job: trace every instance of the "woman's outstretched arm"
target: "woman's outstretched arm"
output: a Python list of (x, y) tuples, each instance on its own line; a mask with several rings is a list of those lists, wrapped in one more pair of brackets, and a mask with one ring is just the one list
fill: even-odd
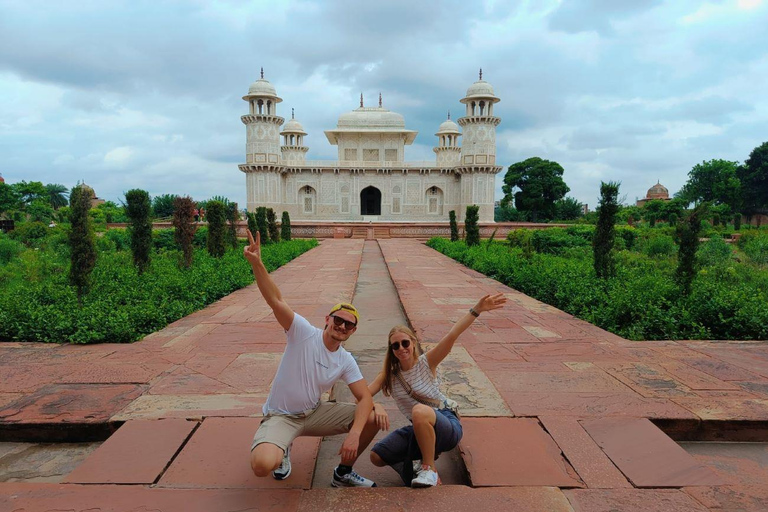
[(475, 306), (454, 324), (450, 331), (443, 337), (437, 345), (426, 353), (427, 360), (430, 367), (433, 371), (444, 359), (451, 351), (456, 340), (473, 322), (477, 316), (483, 312), (497, 309), (503, 307), (507, 300), (503, 293), (492, 295), (487, 295), (481, 298)]

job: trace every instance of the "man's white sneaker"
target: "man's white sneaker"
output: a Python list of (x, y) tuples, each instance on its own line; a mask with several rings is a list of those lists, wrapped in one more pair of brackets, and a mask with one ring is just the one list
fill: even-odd
[(438, 474), (428, 466), (423, 466), (410, 484), (414, 488), (430, 487), (440, 485), (440, 480)]
[(335, 468), (333, 472), (331, 485), (334, 487), (376, 487), (376, 483), (356, 473), (354, 470), (345, 475), (339, 475)]
[(291, 446), (289, 445), (285, 453), (280, 466), (274, 470), (273, 470), (272, 474), (273, 478), (277, 480), (281, 480), (285, 479), (289, 477), (291, 473), (291, 463), (290, 458)]

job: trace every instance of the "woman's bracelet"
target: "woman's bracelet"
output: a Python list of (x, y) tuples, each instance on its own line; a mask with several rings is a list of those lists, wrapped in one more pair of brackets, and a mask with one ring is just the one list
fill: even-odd
[(470, 315), (471, 314), (475, 317), (479, 317), (479, 313), (473, 308), (470, 308), (469, 311)]

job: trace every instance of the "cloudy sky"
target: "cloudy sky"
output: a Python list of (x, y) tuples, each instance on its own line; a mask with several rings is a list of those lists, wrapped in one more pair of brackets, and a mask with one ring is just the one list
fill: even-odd
[[(407, 160), (434, 160), (435, 131), (450, 109), (456, 119), (464, 108), (459, 102), (481, 68), (501, 100), (494, 112), (503, 119), (497, 133), (497, 161), (505, 166), (535, 156), (560, 162), (572, 196), (594, 208), (601, 179), (622, 181), (621, 194), (631, 203), (659, 179), (674, 194), (684, 183), (693, 164), (715, 158), (743, 161), (752, 149), (768, 139), (768, 0), (658, 1), (654, 0), (386, 1), (109, 1), (0, 0), (0, 172), (8, 183), (23, 180), (72, 185), (85, 180), (102, 198), (117, 201), (131, 188), (144, 188), (152, 194), (175, 193), (202, 199), (218, 194), (245, 204), (245, 178), (236, 166), (245, 160), (245, 128), (239, 117), (248, 111), (242, 98), (262, 67), (283, 100), (277, 112), (288, 120), (291, 107), (308, 133), (309, 159), (335, 159), (336, 148), (329, 145), (322, 132), (335, 127), (339, 114), (357, 108), (361, 91), (373, 107), (381, 91), (385, 107), (405, 115), (407, 128), (420, 131), (415, 143), (406, 149)], [(497, 199), (501, 198), (503, 171), (497, 177)]]

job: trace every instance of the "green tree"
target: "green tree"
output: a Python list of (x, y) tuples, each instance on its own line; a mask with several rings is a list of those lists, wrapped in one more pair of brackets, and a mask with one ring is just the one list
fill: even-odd
[(37, 199), (48, 199), (48, 194), (42, 182), (31, 182), (21, 181), (10, 185), (16, 192), (23, 207)]
[(239, 220), (239, 216), (238, 205), (236, 202), (231, 202), (226, 205), (227, 214), (228, 230), (228, 236), (229, 242), (233, 248), (238, 248), (237, 231), (237, 224)]
[(268, 244), (270, 240), (269, 235), (267, 217), (267, 207), (257, 207), (255, 217), (262, 244)]
[(572, 197), (566, 197), (555, 202), (555, 213), (554, 218), (558, 220), (574, 220), (583, 216), (583, 205), (576, 199)]
[(450, 238), (452, 242), (459, 241), (459, 236), (458, 227), (457, 223), (455, 210), (451, 210), (449, 213), (450, 231)]
[(494, 208), (494, 222), (509, 222), (526, 221), (524, 212), (520, 212), (510, 205), (506, 204), (507, 205), (500, 205)]
[(749, 215), (763, 211), (768, 210), (768, 142), (765, 142), (753, 150), (743, 166), (739, 167), (737, 174), (741, 182), (742, 187), (743, 205), (743, 212)]
[(182, 251), (182, 259), (180, 263), (182, 268), (190, 268), (193, 260), (193, 241), (197, 226), (194, 221), (194, 216), (195, 202), (188, 196), (186, 197), (176, 197), (174, 201), (173, 215), (174, 239)]
[(285, 241), (291, 241), (291, 226), (289, 214), (287, 211), (283, 211), (281, 221), (281, 239)]
[(71, 206), (69, 220), (71, 227), (68, 234), (70, 249), (70, 258), (71, 262), (69, 276), (70, 282), (76, 289), (78, 302), (82, 307), (82, 297), (86, 292), (90, 283), (90, 276), (95, 266), (97, 256), (89, 212), (91, 204), (91, 191), (82, 184), (72, 189), (70, 196), (70, 202)]
[[(564, 170), (558, 163), (535, 157), (510, 165), (504, 178), (503, 191), (505, 195), (501, 202), (503, 206), (509, 205), (514, 197), (515, 208), (519, 211), (530, 212), (531, 221), (536, 222), (541, 219), (546, 220), (554, 218), (556, 209), (555, 202), (563, 198), (570, 190), (562, 178)], [(515, 189), (519, 191), (513, 193)]]
[(466, 242), (468, 247), (480, 244), (480, 236), (478, 223), (479, 219), (479, 205), (471, 205), (466, 207), (465, 226)]
[(678, 266), (676, 272), (676, 277), (679, 284), (684, 295), (689, 295), (692, 283), (696, 274), (696, 254), (699, 244), (699, 238), (702, 227), (702, 222), (707, 214), (709, 205), (706, 201), (696, 206), (678, 225), (676, 231), (677, 240), (679, 245), (678, 254)]
[(687, 182), (675, 196), (690, 202), (698, 203), (706, 201), (715, 205), (726, 204), (733, 210), (738, 209), (741, 196), (741, 183), (737, 175), (739, 166), (738, 162), (719, 159), (713, 159), (694, 166), (688, 174), (689, 178)]
[(247, 212), (246, 216), (248, 229), (254, 237), (258, 231), (258, 225), (256, 219), (255, 213), (251, 212)]
[(49, 223), (52, 219), (54, 214), (54, 210), (47, 199), (37, 198), (32, 201), (26, 206), (25, 210), (28, 215), (30, 220), (40, 222)]
[(0, 216), (8, 216), (9, 213), (18, 209), (21, 207), (21, 199), (16, 189), (7, 183), (0, 183)]
[(612, 253), (614, 245), (616, 216), (619, 210), (618, 196), (620, 183), (616, 182), (601, 183), (600, 192), (601, 196), (597, 210), (598, 219), (593, 240), (594, 268), (598, 278), (607, 279), (615, 274), (615, 267)]
[(69, 204), (68, 195), (69, 197), (69, 191), (64, 185), (58, 184), (46, 184), (45, 188), (48, 200), (52, 208), (56, 210)]
[(174, 194), (163, 194), (155, 197), (152, 200), (152, 214), (154, 218), (161, 218), (165, 219), (173, 216), (174, 210), (174, 202), (177, 196)]
[(212, 200), (207, 203), (208, 236), (207, 241), (207, 249), (210, 255), (218, 258), (223, 256), (226, 251), (226, 235), (225, 231), (226, 217), (226, 206), (220, 201)]
[(276, 214), (272, 208), (267, 208), (267, 219), (268, 229), (270, 240), (274, 243), (278, 243), (280, 239), (280, 234), (277, 225), (276, 218)]
[(129, 225), (130, 243), (133, 256), (133, 260), (140, 274), (147, 270), (150, 264), (150, 253), (152, 245), (151, 203), (149, 195), (146, 191), (139, 189), (132, 189), (125, 193), (126, 201), (126, 214), (129, 220)]

